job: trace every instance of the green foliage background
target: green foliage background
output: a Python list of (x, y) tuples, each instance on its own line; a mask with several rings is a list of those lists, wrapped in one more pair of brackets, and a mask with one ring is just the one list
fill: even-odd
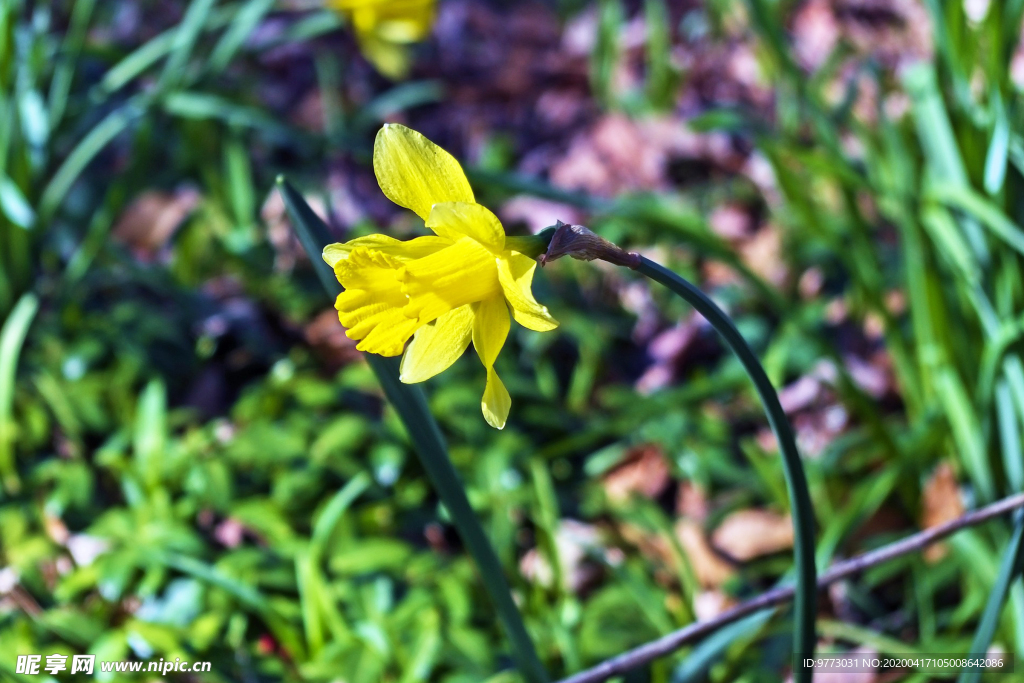
[[(281, 269), (261, 206), (281, 171), (317, 198), (331, 163), (363, 163), (380, 120), (445, 105), (445, 83), (421, 80), (387, 84), (357, 103), (332, 96), (354, 66), (333, 49), (345, 22), (325, 9), (296, 10), (268, 0), (194, 0), (177, 13), (156, 2), (133, 3), (154, 17), (153, 35), (130, 46), (101, 38), (116, 17), (115, 3), (0, 1), (0, 578), (0, 676), (13, 676), (16, 653), (90, 653), (107, 658), (212, 660), (214, 671), (195, 680), (446, 681), (518, 681), (482, 586), (366, 364), (325, 359), (303, 336), (302, 327), (330, 305), (307, 263)], [(1024, 369), (1021, 364), (1024, 143), (1019, 90), (1010, 77), (1024, 2), (992, 2), (982, 20), (969, 20), (961, 3), (928, 2), (935, 58), (893, 72), (865, 59), (857, 65), (880, 92), (907, 94), (908, 112), (894, 116), (880, 106), (872, 123), (854, 115), (855, 92), (836, 98), (826, 89), (844, 51), (808, 76), (791, 56), (789, 2), (710, 0), (688, 14), (714, 36), (739, 22), (757, 37), (757, 59), (775, 91), (772, 114), (712, 106), (688, 122), (695, 131), (723, 131), (760, 151), (771, 165), (781, 196), (770, 208), (783, 231), (785, 261), (797, 273), (816, 266), (853, 321), (881, 318), (899, 397), (883, 405), (859, 387), (844, 363), (843, 330), (828, 322), (826, 299), (762, 282), (708, 226), (709, 211), (723, 199), (770, 207), (754, 184), (736, 177), (610, 199), (573, 194), (517, 173), (497, 131), (471, 177), (484, 204), (524, 191), (578, 206), (597, 232), (630, 248), (648, 248), (698, 283), (707, 260), (726, 262), (739, 276), (712, 293), (728, 307), (779, 387), (811, 372), (821, 359), (836, 359), (835, 390), (853, 425), (806, 463), (817, 510), (821, 564), (910, 531), (920, 516), (922, 486), (940, 460), (952, 461), (970, 502), (983, 503), (1023, 488)], [(561, 261), (539, 277), (538, 294), (563, 325), (545, 336), (516, 329), (500, 363), (515, 404), (509, 428), (495, 433), (479, 417), (480, 367), (462, 362), (426, 387), (454, 461), (510, 579), (539, 653), (553, 676), (571, 673), (692, 621), (697, 587), (691, 562), (673, 531), (675, 511), (664, 499), (609, 500), (601, 477), (635, 447), (658, 447), (676, 480), (696, 482), (714, 498), (708, 530), (731, 511), (756, 506), (785, 512), (787, 504), (779, 459), (754, 437), (761, 411), (739, 364), (716, 347), (682, 381), (646, 396), (632, 385), (647, 362), (616, 290), (629, 275)], [(822, 612), (825, 649), (864, 645), (881, 652), (968, 652), (979, 622), (1006, 651), (1024, 652), (1024, 591), (1018, 578), (982, 620), (1002, 563), (1012, 532), (1006, 522), (964, 532), (951, 541), (947, 561), (932, 565), (912, 556), (872, 570), (844, 586), (858, 619)], [(593, 8), (567, 2), (555, 8), (566, 18), (594, 9), (599, 24), (589, 75), (596, 106), (641, 119), (669, 109), (686, 77), (672, 63), (667, 4), (606, 1)], [(635, 675), (636, 681), (772, 681), (787, 664), (789, 616), (744, 623)], [(142, 259), (110, 234), (116, 219), (144, 189), (174, 189), (185, 180), (200, 188), (202, 201), (158, 258)], [(323, 94), (324, 130), (293, 126), (262, 93), (288, 84), (261, 56), (296, 50)], [(625, 94), (613, 84), (625, 22), (636, 14), (669, 31), (648, 31), (646, 80)], [(573, 589), (558, 531), (578, 519), (602, 532), (586, 553), (597, 574), (584, 591)], [(791, 566), (785, 553), (744, 564), (724, 591), (741, 599), (772, 583)], [(518, 566), (531, 547), (553, 569), (551, 582), (530, 581)], [(652, 290), (661, 326), (690, 314), (680, 304)], [(902, 530), (860, 531), (882, 509), (902, 516)], [(668, 549), (661, 561), (622, 536), (627, 527)], [(349, 235), (389, 229), (366, 220)], [(902, 311), (886, 304), (892, 290), (905, 296)], [(276, 30), (254, 39), (266, 21)]]

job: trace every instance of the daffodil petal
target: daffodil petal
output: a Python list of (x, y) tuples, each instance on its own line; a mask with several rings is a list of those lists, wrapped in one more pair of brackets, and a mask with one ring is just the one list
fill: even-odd
[(425, 236), (406, 241), (402, 241), (386, 235), (376, 234), (356, 238), (344, 243), (337, 243), (328, 245), (324, 248), (322, 257), (333, 269), (340, 260), (347, 258), (351, 251), (358, 248), (362, 248), (383, 253), (403, 261), (421, 258), (450, 245), (452, 241), (436, 236)]
[(459, 163), (447, 152), (419, 133), (399, 124), (385, 124), (376, 136), (373, 157), (373, 166), (379, 185), (386, 196), (398, 205), (411, 209), (426, 222), (433, 204), (447, 202), (474, 202), (473, 192)]
[(464, 353), (468, 346), (471, 338), (474, 316), (471, 305), (464, 305), (441, 316), (433, 323), (422, 326), (417, 330), (402, 359), (400, 370), (400, 381), (407, 383), (415, 383), (424, 381), (446, 370)]
[(477, 203), (457, 202), (447, 202), (434, 204), (425, 225), (439, 235), (455, 240), (463, 236), (470, 237), (496, 252), (500, 252), (504, 248), (505, 232), (500, 220), (487, 208)]
[(407, 317), (416, 319), (423, 325), (456, 308), (501, 294), (494, 254), (473, 239), (464, 237), (452, 245), (423, 258), (407, 262), (401, 275), (404, 294), (408, 296), (408, 302), (403, 311)]
[(472, 338), (475, 349), (487, 371), (487, 381), (481, 405), (484, 418), (493, 427), (501, 430), (504, 426), (511, 406), (511, 399), (507, 391), (494, 369), (493, 365), (506, 340), (510, 327), (510, 320), (504, 296), (498, 294), (473, 305), (474, 317)]
[(512, 307), (515, 319), (523, 326), (536, 331), (548, 331), (556, 328), (559, 324), (550, 314), (547, 308), (536, 301), (532, 293), (532, 281), (537, 264), (534, 259), (513, 251), (505, 254), (497, 260), (499, 282), (506, 298)]
[(429, 32), (435, 13), (436, 0), (329, 0), (329, 5), (338, 10), (348, 13), (356, 31), (364, 34), (372, 33), (389, 42), (414, 42), (423, 39)]
[(362, 320), (358, 327), (351, 327), (345, 332), (351, 339), (358, 339), (357, 334), (365, 334), (356, 346), (357, 350), (387, 357), (392, 357), (401, 355), (406, 342), (416, 329), (418, 324), (413, 320), (406, 318), (394, 309), (381, 307), (381, 311), (372, 317)]
[(483, 364), (488, 367), (492, 366), (506, 340), (510, 327), (510, 320), (506, 303), (503, 296), (497, 295), (481, 301), (473, 305), (475, 315), (474, 320), (472, 338), (474, 346)]
[(505, 426), (511, 407), (511, 397), (493, 367), (487, 367), (487, 381), (481, 404), (483, 416), (489, 425), (500, 430)]
[(409, 71), (412, 60), (412, 54), (408, 45), (401, 43), (394, 42), (381, 35), (381, 25), (377, 25), (371, 32), (362, 32), (358, 33), (360, 52), (376, 69), (379, 73), (393, 80), (398, 80), (404, 77)]
[(404, 315), (402, 309), (407, 301), (398, 278), (403, 262), (383, 253), (364, 249), (356, 249), (335, 265), (335, 273), (345, 290), (337, 297), (335, 306), (339, 313), (339, 319), (349, 338), (360, 341), (356, 349), (385, 356), (396, 356), (402, 353), (405, 343), (418, 327), (417, 321)]

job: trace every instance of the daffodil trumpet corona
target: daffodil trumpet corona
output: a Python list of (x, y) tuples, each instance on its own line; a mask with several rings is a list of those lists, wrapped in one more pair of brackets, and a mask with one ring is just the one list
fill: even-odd
[(532, 282), (537, 263), (520, 240), (507, 237), (499, 218), (477, 202), (460, 164), (448, 153), (417, 132), (397, 124), (387, 124), (376, 135), (372, 163), (380, 187), (389, 200), (418, 214), (434, 234), (403, 241), (379, 233), (326, 247), (322, 254), (345, 290), (335, 300), (340, 322), (359, 350), (384, 356), (402, 355), (400, 380), (407, 383), (422, 382), (448, 369), (472, 343), (487, 373), (481, 406), (486, 422), (497, 429), (505, 427), (512, 399), (493, 366), (510, 332), (510, 317), (531, 330), (546, 332), (559, 324), (532, 295)]

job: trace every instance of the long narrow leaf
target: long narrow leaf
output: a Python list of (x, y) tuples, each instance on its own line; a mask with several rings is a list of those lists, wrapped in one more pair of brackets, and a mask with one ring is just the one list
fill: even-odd
[(89, 22), (97, 0), (77, 0), (72, 11), (68, 30), (61, 48), (60, 61), (55, 68), (48, 95), (49, 124), (52, 130), (56, 129), (63, 117), (79, 55), (84, 44)]
[[(925, 64), (918, 64), (906, 71), (903, 81), (913, 103), (912, 111), (921, 145), (933, 177), (942, 182), (959, 187), (969, 186), (968, 175), (936, 79), (933, 67)], [(973, 219), (965, 218), (962, 223), (966, 238), (978, 260), (984, 265), (988, 263), (990, 254), (981, 229)]]
[(1009, 153), (1010, 133), (1010, 127), (1005, 107), (997, 90), (993, 99), (993, 107), (995, 114), (995, 123), (990, 144), (986, 156), (984, 176), (984, 186), (987, 193), (991, 195), (998, 195), (1004, 184)]
[(38, 299), (34, 294), (29, 293), (22, 296), (0, 330), (0, 475), (5, 489), (9, 492), (15, 492), (19, 487), (19, 482), (14, 464), (13, 448), (14, 432), (14, 424), (12, 415), (17, 365), (19, 356), (30, 324), (38, 309)]
[(673, 674), (673, 683), (688, 683), (704, 680), (708, 669), (717, 661), (728, 648), (736, 642), (750, 638), (761, 630), (769, 621), (776, 611), (768, 609), (752, 615), (723, 628), (702, 641), (676, 669)]
[(1006, 216), (1002, 211), (983, 196), (968, 187), (944, 183), (934, 189), (935, 198), (948, 205), (966, 212), (978, 220), (996, 236), (1020, 253), (1024, 254), (1024, 231)]
[(238, 50), (274, 4), (274, 0), (252, 0), (238, 12), (231, 24), (214, 49), (209, 61), (209, 68), (215, 72), (219, 72), (226, 68)]
[(183, 73), (195, 43), (207, 22), (209, 16), (217, 0), (193, 0), (186, 11), (184, 16), (175, 33), (170, 55), (165, 65), (158, 84), (158, 90), (166, 91), (170, 87), (181, 82)]
[[(127, 55), (107, 71), (97, 87), (103, 95), (111, 94), (126, 85), (169, 54), (175, 48), (178, 26), (157, 35)], [(208, 31), (218, 29), (229, 23), (235, 15), (236, 7), (223, 7), (213, 11), (207, 19), (204, 29)]]
[(53, 215), (57, 208), (80, 175), (100, 151), (123, 131), (141, 114), (141, 110), (130, 104), (112, 112), (87, 134), (70, 153), (42, 192), (39, 204), (39, 215), (43, 222)]
[(938, 374), (937, 380), (938, 394), (950, 424), (954, 440), (961, 454), (962, 460), (976, 487), (980, 498), (988, 503), (995, 499), (995, 486), (987, 459), (987, 452), (979, 436), (982, 432), (965, 387), (956, 374), (951, 369), (945, 369)]
[(309, 556), (316, 562), (321, 556), (324, 548), (341, 517), (348, 508), (370, 485), (371, 481), (369, 476), (365, 473), (359, 473), (346, 483), (344, 487), (335, 494), (318, 518), (314, 526), (310, 542)]

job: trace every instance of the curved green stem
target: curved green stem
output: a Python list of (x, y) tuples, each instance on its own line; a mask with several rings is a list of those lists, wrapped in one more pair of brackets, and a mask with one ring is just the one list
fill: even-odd
[(791, 427), (774, 388), (759, 361), (727, 314), (702, 292), (689, 282), (670, 270), (641, 256), (636, 271), (665, 286), (690, 304), (716, 329), (739, 359), (755, 386), (781, 450), (794, 523), (796, 579), (794, 650), (795, 682), (802, 683), (810, 682), (812, 671), (801, 666), (803, 658), (812, 657), (815, 645), (816, 585), (816, 573), (814, 549), (814, 517), (806, 479)]

